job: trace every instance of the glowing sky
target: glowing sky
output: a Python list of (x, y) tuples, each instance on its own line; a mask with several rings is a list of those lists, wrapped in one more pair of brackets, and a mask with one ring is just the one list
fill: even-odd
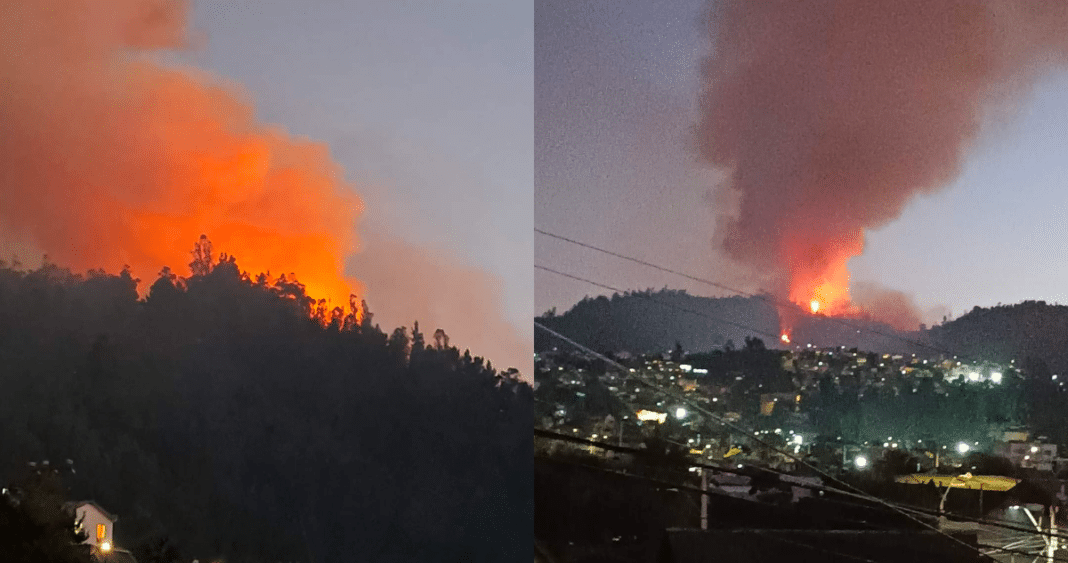
[[(359, 227), (367, 254), (388, 245), (371, 246), (375, 240), (399, 240), (420, 249), (425, 259), (454, 264), (465, 271), (482, 270), (499, 283), (499, 296), (484, 295), (504, 308), (504, 317), (521, 339), (530, 340), (533, 286), (530, 271), (533, 242), (531, 230), (533, 138), (533, 6), (488, 0), (389, 2), (322, 0), (311, 2), (195, 0), (192, 27), (204, 37), (198, 50), (182, 59), (241, 84), (256, 104), (258, 118), (327, 143), (366, 203)], [(382, 263), (383, 259), (351, 258), (350, 273), (368, 282), (371, 307), (385, 326), (412, 323), (411, 312), (397, 305), (396, 295), (384, 295), (389, 282), (364, 270)], [(514, 345), (495, 365), (517, 363)], [(448, 287), (435, 300), (450, 300)], [(425, 291), (434, 279), (411, 291)], [(431, 275), (412, 270), (411, 277)], [(395, 279), (407, 273), (389, 272)], [(474, 353), (489, 353), (472, 345)]]

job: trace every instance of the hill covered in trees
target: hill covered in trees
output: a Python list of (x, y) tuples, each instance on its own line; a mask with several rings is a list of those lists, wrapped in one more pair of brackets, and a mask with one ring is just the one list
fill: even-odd
[[(674, 349), (677, 342), (689, 351), (705, 351), (724, 346), (729, 340), (740, 345), (747, 336), (768, 336), (737, 326), (742, 325), (774, 335), (778, 330), (778, 314), (769, 302), (759, 297), (741, 297), (713, 298), (694, 296), (680, 290), (663, 289), (658, 291), (650, 290), (585, 298), (561, 316), (551, 310), (537, 319), (541, 324), (603, 352), (629, 351), (633, 353), (662, 352)], [(557, 344), (544, 331), (535, 331), (535, 350), (544, 350)]]
[[(775, 337), (781, 326), (774, 299), (765, 296), (712, 298), (690, 295), (683, 291), (663, 289), (585, 298), (562, 315), (551, 310), (536, 319), (539, 323), (603, 352), (653, 353), (673, 350), (677, 342), (688, 352), (704, 352), (726, 346), (728, 341), (738, 348), (748, 337), (760, 337), (771, 347), (780, 345)], [(1015, 359), (1021, 364), (1026, 360), (1043, 363), (1042, 368), (1059, 375), (1068, 372), (1068, 306), (1048, 304), (1042, 301), (1027, 301), (1017, 304), (975, 309), (957, 319), (916, 331), (898, 331), (887, 325), (865, 319), (840, 319), (794, 311), (789, 328), (794, 343), (810, 343), (821, 347), (842, 346), (870, 351), (935, 355), (942, 351), (953, 355), (1002, 363)], [(561, 344), (543, 331), (536, 331), (536, 350), (544, 350)]]
[(1025, 301), (1018, 304), (997, 306), (989, 308), (975, 307), (968, 313), (956, 319), (931, 328), (925, 335), (931, 343), (959, 354), (1007, 363), (1014, 359), (1021, 363), (1026, 359), (1039, 360), (1055, 374), (1068, 372), (1068, 306), (1047, 304), (1043, 301)]
[[(551, 310), (536, 319), (539, 323), (604, 353), (611, 352), (652, 353), (673, 350), (678, 342), (688, 352), (704, 352), (725, 347), (741, 347), (747, 338), (762, 338), (770, 347), (779, 346), (779, 330), (786, 327), (796, 343), (811, 343), (818, 346), (843, 346), (871, 350), (902, 352), (915, 352), (918, 348), (909, 343), (918, 337), (918, 333), (902, 333), (884, 324), (867, 319), (840, 319), (811, 314), (794, 307), (789, 312), (790, 321), (782, 324), (778, 308), (782, 304), (768, 295), (717, 297), (693, 296), (682, 290), (663, 289), (658, 291), (648, 290), (585, 298), (562, 315)], [(545, 350), (561, 344), (543, 331), (535, 331), (535, 350)]]
[(184, 278), (165, 268), (143, 299), (130, 272), (76, 274), (49, 263), (33, 271), (0, 262), (0, 473), (9, 483), (31, 461), (72, 459), (77, 472), (69, 478), (72, 498), (91, 498), (120, 516), (116, 543), (152, 559), (251, 561), (504, 561), (529, 557), (533, 509), (531, 424), (533, 399), (531, 388), (512, 373), (498, 373), (484, 360), (450, 346), (443, 330), (428, 338), (417, 326), (381, 331), (364, 304), (332, 309), (309, 298), (294, 279), (243, 275), (232, 256), (213, 261), (202, 251), (191, 265), (192, 275)]

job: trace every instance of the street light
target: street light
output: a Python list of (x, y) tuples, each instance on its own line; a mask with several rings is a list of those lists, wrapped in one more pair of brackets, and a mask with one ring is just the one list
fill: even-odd
[(676, 418), (681, 419), (685, 418), (687, 415), (687, 410), (683, 407), (678, 407), (675, 412), (675, 414)]
[(862, 455), (855, 456), (854, 462), (856, 467), (862, 469), (868, 465), (868, 461), (866, 457)]
[(957, 451), (962, 455), (967, 453), (971, 448), (967, 443), (961, 442), (957, 444)]

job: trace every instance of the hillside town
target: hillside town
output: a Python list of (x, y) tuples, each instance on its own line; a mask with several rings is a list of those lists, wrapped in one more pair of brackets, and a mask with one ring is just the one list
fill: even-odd
[[(961, 358), (866, 353), (855, 349), (797, 346), (785, 351), (766, 349), (761, 341), (752, 338), (743, 349), (687, 355), (680, 350), (638, 357), (623, 353), (613, 355), (625, 372), (589, 354), (561, 349), (537, 354), (535, 392), (538, 402), (538, 427), (620, 445), (637, 445), (654, 436), (685, 447), (694, 458), (725, 459), (791, 470), (796, 461), (750, 444), (742, 429), (795, 455), (837, 470), (863, 468), (895, 451), (917, 458), (916, 471), (932, 471), (943, 465), (958, 465), (972, 452), (1004, 457), (1019, 469), (1056, 473), (1068, 468), (1068, 459), (1058, 456), (1058, 443), (1028, 427), (1024, 373), (1014, 360), (1006, 364), (971, 362)], [(1048, 386), (1061, 391), (1066, 383), (1051, 373)]]

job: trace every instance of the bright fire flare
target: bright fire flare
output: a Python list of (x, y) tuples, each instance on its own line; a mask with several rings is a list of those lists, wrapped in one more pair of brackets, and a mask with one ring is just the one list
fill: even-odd
[(813, 314), (817, 313), (820, 309), (820, 302), (817, 300), (812, 300), (810, 303), (810, 309)]
[(789, 336), (787, 333), (783, 333), (780, 338), (780, 340), (784, 343), (789, 344), (791, 341)]

